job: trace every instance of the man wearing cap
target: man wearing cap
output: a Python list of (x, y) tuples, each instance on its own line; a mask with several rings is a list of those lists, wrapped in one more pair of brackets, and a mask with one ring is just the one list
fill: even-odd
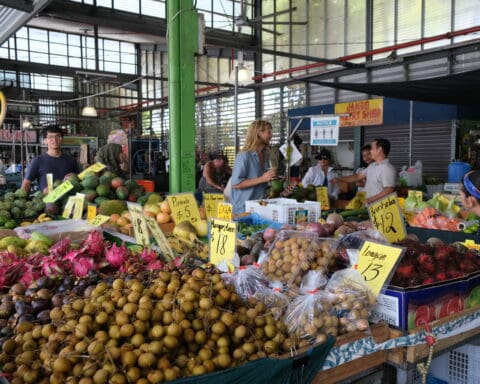
[(371, 156), (374, 161), (364, 170), (356, 174), (332, 179), (332, 183), (343, 182), (351, 183), (365, 180), (366, 198), (365, 204), (369, 204), (394, 192), (395, 188), (397, 172), (387, 157), (390, 151), (390, 143), (387, 139), (379, 138), (378, 139), (374, 139), (371, 145)]
[(331, 157), (330, 151), (326, 149), (322, 149), (319, 154), (314, 158), (319, 161), (317, 165), (309, 168), (302, 180), (302, 185), (305, 187), (310, 184), (316, 186), (324, 186), (328, 188), (328, 194), (331, 199), (338, 199), (339, 189), (338, 185), (330, 182), (333, 179), (337, 177), (337, 174), (329, 164)]

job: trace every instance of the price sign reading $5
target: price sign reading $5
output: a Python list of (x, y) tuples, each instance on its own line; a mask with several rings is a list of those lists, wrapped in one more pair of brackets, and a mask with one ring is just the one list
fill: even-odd
[(230, 262), (232, 261), (235, 253), (236, 239), (236, 222), (217, 219), (210, 219), (210, 235), (209, 239), (210, 257), (211, 262), (216, 265), (223, 261)]
[(402, 213), (398, 203), (396, 194), (390, 194), (380, 200), (374, 202), (367, 207), (371, 222), (373, 227), (384, 235), (391, 243), (399, 241), (406, 237), (406, 231)]
[(192, 224), (196, 222), (200, 221), (200, 215), (197, 203), (193, 194), (191, 193), (185, 193), (172, 195), (167, 196), (167, 200), (170, 207), (172, 211), (172, 215), (176, 224), (178, 224), (186, 220), (191, 222)]

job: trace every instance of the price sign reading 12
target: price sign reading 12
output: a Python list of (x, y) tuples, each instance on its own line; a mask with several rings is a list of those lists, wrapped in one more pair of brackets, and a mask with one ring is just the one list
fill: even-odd
[(236, 239), (236, 222), (217, 219), (210, 219), (210, 234), (209, 238), (210, 260), (213, 264), (217, 265), (222, 261), (232, 262), (235, 253)]
[(361, 273), (369, 287), (375, 295), (379, 294), (385, 282), (392, 273), (404, 251), (404, 248), (393, 246), (389, 246), (368, 241), (365, 242), (360, 251), (357, 269)]
[(200, 221), (200, 215), (197, 203), (193, 194), (191, 193), (186, 193), (182, 194), (178, 194), (166, 196), (172, 212), (173, 217), (176, 224), (178, 224), (186, 220), (191, 222), (192, 224), (196, 222)]
[(373, 227), (384, 235), (391, 243), (399, 241), (406, 237), (406, 231), (402, 213), (401, 213), (396, 194), (391, 194), (371, 204), (367, 207), (371, 222)]

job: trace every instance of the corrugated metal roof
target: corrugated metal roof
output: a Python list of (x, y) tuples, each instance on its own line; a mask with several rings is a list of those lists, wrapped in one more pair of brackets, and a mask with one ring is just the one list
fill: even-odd
[[(10, 7), (4, 5), (0, 5), (0, 23), (1, 27), (0, 34), (0, 46), (11, 36), (26, 23), (53, 0), (35, 0), (32, 2), (33, 8), (31, 12), (26, 12)], [(0, 4), (2, 4), (1, 0)]]

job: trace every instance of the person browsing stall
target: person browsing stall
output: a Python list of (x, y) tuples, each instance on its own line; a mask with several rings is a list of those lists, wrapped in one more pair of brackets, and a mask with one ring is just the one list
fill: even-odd
[(34, 158), (28, 166), (26, 172), (21, 188), (29, 192), (33, 181), (38, 180), (40, 191), (47, 191), (47, 181), (46, 176), (49, 172), (53, 174), (53, 180), (63, 180), (66, 175), (70, 173), (78, 173), (79, 168), (77, 162), (72, 156), (62, 153), (61, 146), (63, 138), (63, 131), (56, 125), (43, 128), (42, 135), (47, 148), (46, 152)]
[(328, 194), (330, 198), (336, 200), (338, 197), (339, 192), (339, 188), (338, 184), (330, 183), (333, 178), (337, 177), (337, 174), (330, 165), (331, 155), (330, 151), (326, 149), (321, 149), (318, 155), (316, 155), (315, 159), (318, 160), (318, 164), (315, 166), (309, 168), (302, 180), (302, 185), (305, 187), (310, 184), (317, 187), (324, 186), (328, 188)]
[(343, 182), (354, 183), (365, 180), (366, 196), (365, 204), (369, 204), (386, 196), (394, 192), (396, 181), (396, 170), (389, 160), (388, 155), (390, 151), (390, 143), (387, 139), (379, 138), (378, 139), (374, 139), (371, 145), (371, 156), (373, 161), (367, 168), (356, 174), (332, 179), (332, 183)]
[(264, 197), (268, 187), (268, 182), (272, 180), (276, 177), (276, 169), (269, 169), (269, 163), (267, 158), (266, 151), (272, 137), (272, 125), (268, 121), (262, 120), (256, 120), (250, 124), (247, 133), (245, 143), (241, 151), (237, 154), (234, 165), (231, 178), (232, 194), (231, 198), (233, 206), (233, 214), (239, 214), (245, 212), (245, 202), (248, 200), (256, 200)]
[(222, 153), (213, 153), (209, 155), (210, 159), (205, 165), (204, 164), (202, 177), (199, 182), (199, 191), (205, 193), (219, 193), (223, 192), (228, 179), (232, 175), (232, 170), (227, 163), (226, 158)]
[(460, 198), (462, 206), (468, 211), (473, 213), (478, 216), (480, 216), (480, 170), (475, 170), (466, 174), (463, 179), (462, 187), (460, 190)]
[[(355, 173), (357, 174), (364, 171), (368, 166), (369, 165), (374, 161), (371, 155), (371, 146), (372, 145), (368, 144), (364, 146), (363, 146), (361, 150), (362, 161), (361, 162), (361, 167), (358, 168)], [(360, 192), (366, 192), (365, 183), (366, 185), (366, 179), (361, 179), (355, 183), (357, 187), (357, 191)]]

